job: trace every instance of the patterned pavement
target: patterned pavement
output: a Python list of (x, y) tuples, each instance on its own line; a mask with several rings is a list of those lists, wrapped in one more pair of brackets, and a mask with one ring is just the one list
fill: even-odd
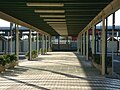
[(36, 60), (32, 61), (27, 61), (21, 62), (20, 61), (19, 66), (15, 67), (15, 69), (8, 69), (7, 71), (0, 74), (0, 90), (120, 90), (120, 80), (116, 79), (105, 78), (105, 77), (100, 75), (100, 71), (99, 73), (95, 68), (94, 69), (91, 65), (90, 61), (86, 61), (84, 58), (84, 57), (77, 55), (77, 53), (69, 52), (50, 52), (46, 55), (40, 55)]

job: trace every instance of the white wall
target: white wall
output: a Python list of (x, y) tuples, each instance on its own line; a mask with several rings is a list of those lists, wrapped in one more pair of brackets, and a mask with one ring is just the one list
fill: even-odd
[(34, 40), (32, 43), (32, 50), (36, 50), (36, 42)]
[[(23, 41), (19, 41), (19, 50), (21, 53), (21, 48), (23, 48), (23, 51), (26, 52), (29, 50), (29, 44), (28, 39), (27, 39)], [(32, 42), (32, 50), (36, 50), (36, 42)], [(14, 53), (15, 49), (15, 41), (13, 41), (12, 44), (12, 50)], [(0, 40), (0, 52), (2, 52), (2, 40)], [(7, 41), (6, 46), (7, 52), (8, 50), (8, 43)], [(9, 44), (9, 48), (11, 48), (10, 43)], [(22, 42), (22, 43), (21, 44), (21, 42)], [(21, 45), (22, 44), (24, 45)]]
[(26, 53), (29, 49), (29, 44), (28, 39), (27, 39), (23, 41), (23, 49)]
[(107, 44), (108, 52), (112, 52), (112, 47), (115, 53), (116, 51), (117, 53), (117, 41), (108, 41)]

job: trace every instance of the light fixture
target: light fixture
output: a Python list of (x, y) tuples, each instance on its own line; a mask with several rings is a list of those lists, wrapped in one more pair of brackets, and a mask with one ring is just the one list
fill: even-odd
[(69, 23), (66, 25), (75, 25), (75, 26), (86, 25), (84, 24), (79, 24)]
[(55, 7), (53, 6), (58, 7), (63, 7), (65, 5), (62, 3), (27, 3), (27, 6), (52, 6)]
[(57, 30), (68, 29), (66, 28), (59, 28), (51, 27)]
[(67, 21), (64, 19), (44, 19), (44, 21)]
[(47, 22), (47, 24), (66, 24), (66, 22)]
[(33, 12), (40, 13), (65, 13), (65, 10), (36, 10)]
[[(50, 26), (58, 28), (62, 26), (62, 25), (57, 26), (51, 25)], [(66, 27), (66, 25), (63, 26)]]
[(67, 27), (63, 28), (57, 27), (58, 28), (50, 26), (53, 28), (57, 30), (67, 30)]
[(68, 26), (66, 24), (62, 25), (61, 24), (59, 25), (54, 25), (48, 24), (51, 26), (57, 28), (64, 27)]
[(44, 17), (49, 18), (65, 18), (65, 15), (40, 15), (40, 17), (43, 17), (46, 18)]

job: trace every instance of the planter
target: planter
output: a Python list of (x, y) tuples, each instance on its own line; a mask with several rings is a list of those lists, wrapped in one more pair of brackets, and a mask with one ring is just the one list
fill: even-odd
[(14, 66), (18, 65), (18, 61), (15, 60), (17, 60), (16, 55), (12, 54), (13, 55), (8, 54), (6, 55), (4, 55), (0, 57), (0, 72), (4, 71), (9, 68), (13, 68)]
[(0, 72), (5, 71), (5, 66), (1, 66), (0, 64)]
[(13, 68), (18, 65), (18, 61), (14, 61), (10, 63), (10, 68)]
[(6, 70), (8, 68), (13, 68), (18, 65), (18, 61), (14, 61), (10, 63), (5, 65)]

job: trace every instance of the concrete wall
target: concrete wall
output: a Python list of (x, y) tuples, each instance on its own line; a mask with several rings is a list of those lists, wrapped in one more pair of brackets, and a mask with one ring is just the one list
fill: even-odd
[[(20, 39), (19, 44), (19, 52), (27, 52), (29, 49), (29, 44), (28, 39), (21, 41)], [(36, 50), (36, 41), (35, 41), (33, 42), (32, 43), (32, 50)], [(15, 49), (15, 41), (13, 41), (12, 44), (12, 50), (14, 53)], [(0, 52), (2, 52), (2, 40), (0, 40)], [(6, 44), (6, 49), (8, 52), (8, 41)], [(9, 42), (9, 48), (11, 47)], [(41, 45), (40, 46), (41, 48)], [(5, 47), (5, 46), (4, 45), (4, 47)], [(9, 50), (10, 50), (11, 49), (9, 49)]]

